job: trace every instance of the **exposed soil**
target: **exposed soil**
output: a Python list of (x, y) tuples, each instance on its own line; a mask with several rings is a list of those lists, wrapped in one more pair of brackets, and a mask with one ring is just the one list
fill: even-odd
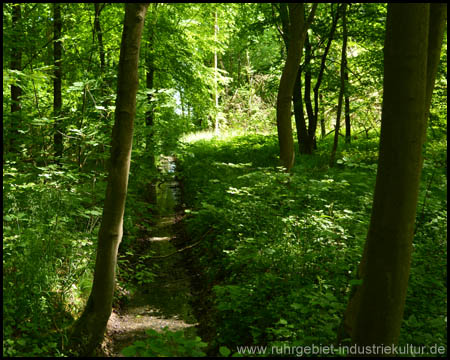
[[(195, 336), (197, 321), (191, 306), (192, 300), (191, 282), (197, 275), (192, 273), (192, 268), (186, 264), (186, 255), (182, 253), (187, 244), (187, 240), (181, 228), (182, 211), (180, 201), (180, 192), (179, 185), (173, 177), (168, 181), (158, 184), (156, 201), (158, 217), (151, 231), (146, 232), (140, 240), (140, 253), (135, 256), (151, 254), (152, 269), (157, 268), (154, 281), (141, 287), (132, 295), (127, 296), (126, 302), (119, 308), (114, 308), (107, 326), (107, 330), (101, 351), (103, 356), (122, 357), (121, 351), (136, 341), (147, 337), (145, 331), (149, 329), (160, 331), (166, 327), (171, 331), (184, 330), (185, 336), (190, 337)], [(167, 157), (163, 163), (162, 170), (169, 174), (174, 174), (174, 159)]]

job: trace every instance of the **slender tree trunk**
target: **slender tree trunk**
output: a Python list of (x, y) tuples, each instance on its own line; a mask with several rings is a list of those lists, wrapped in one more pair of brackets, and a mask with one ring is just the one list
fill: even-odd
[[(348, 94), (348, 70), (347, 53), (345, 56), (345, 65), (346, 65), (344, 70), (345, 88), (346, 90), (344, 94), (345, 110), (345, 143), (350, 144), (352, 136), (352, 130), (350, 120), (350, 98)], [(347, 36), (347, 34), (344, 35)]]
[[(307, 146), (308, 136), (306, 124), (303, 110), (302, 89), (302, 84), (301, 80), (302, 74), (302, 66), (300, 63), (298, 69), (294, 84), (293, 93), (293, 99), (294, 115), (297, 133), (297, 137), (300, 154), (307, 153)], [(282, 28), (281, 33), (285, 46), (287, 52), (289, 48), (289, 24), (288, 3), (280, 3), (280, 16)]]
[(294, 85), (300, 62), (304, 42), (306, 34), (307, 26), (313, 19), (317, 4), (314, 4), (307, 22), (305, 24), (304, 13), (304, 3), (289, 3), (289, 16), (290, 20), (289, 33), (289, 44), (286, 62), (281, 76), (279, 90), (277, 100), (277, 126), (280, 151), (280, 160), (281, 164), (289, 172), (294, 163), (294, 152), (291, 121), (291, 105)]
[[(346, 93), (344, 96), (345, 110), (345, 142), (350, 144), (351, 140), (351, 132), (350, 113), (350, 104), (349, 97)], [(346, 73), (345, 80), (348, 84), (348, 73)]]
[(359, 267), (358, 276), (362, 281), (362, 285), (355, 287), (350, 298), (344, 318), (343, 327), (344, 337), (350, 336), (353, 342), (360, 345), (397, 344), (403, 315), (409, 275), (413, 234), (422, 163), (422, 147), (426, 130), (426, 115), (429, 110), (447, 13), (445, 4), (428, 4), (414, 3), (407, 6), (400, 4), (388, 4), (388, 11), (386, 27), (383, 104), (379, 161), (371, 220), (362, 260)]
[(94, 3), (95, 14), (94, 23), (94, 28), (97, 35), (98, 42), (99, 46), (99, 52), (100, 62), (101, 74), (103, 75), (105, 71), (105, 52), (103, 42), (103, 37), (100, 20), (100, 14), (103, 9), (105, 5), (105, 4), (101, 5), (100, 3)]
[(317, 120), (314, 113), (311, 100), (311, 86), (312, 78), (311, 67), (312, 49), (308, 34), (306, 34), (305, 43), (305, 65), (304, 63), (305, 71), (305, 90), (304, 99), (306, 111), (308, 117), (308, 121), (307, 134), (306, 141), (304, 145), (304, 154), (312, 154), (315, 135), (316, 124)]
[(251, 121), (252, 112), (253, 94), (254, 93), (253, 86), (253, 79), (252, 75), (250, 57), (248, 49), (246, 49), (246, 57), (247, 65), (246, 69), (248, 82), (249, 86), (248, 110), (248, 113), (247, 111), (249, 121)]
[(219, 133), (219, 116), (218, 112), (219, 112), (218, 90), (217, 77), (218, 79), (217, 72), (218, 70), (217, 44), (218, 29), (217, 10), (216, 10), (214, 14), (214, 41), (215, 45), (214, 46), (214, 88), (215, 110), (215, 133)]
[[(154, 58), (154, 48), (155, 46), (154, 31), (157, 19), (157, 9), (158, 3), (154, 3), (150, 5), (152, 10), (151, 17), (152, 21), (150, 25), (147, 45), (146, 68), (146, 89), (149, 91), (154, 89), (154, 75), (155, 71)], [(154, 119), (155, 115), (153, 99), (153, 96), (150, 92), (147, 96), (148, 105), (148, 109), (145, 116), (147, 129), (146, 144), (146, 150), (150, 161), (150, 165), (152, 172), (156, 173), (155, 151), (154, 128)], [(154, 180), (149, 182), (147, 199), (152, 204), (156, 204), (156, 184)]]
[(61, 60), (62, 54), (61, 33), (62, 28), (61, 11), (61, 3), (53, 3), (54, 39), (54, 67), (55, 65), (53, 82), (54, 88), (54, 101), (53, 105), (54, 111), (54, 146), (55, 156), (59, 162), (63, 152), (63, 141), (61, 121), (60, 118), (62, 106), (62, 75)]
[(302, 94), (302, 84), (301, 82), (302, 66), (299, 66), (298, 72), (296, 78), (294, 86), (293, 96), (293, 100), (294, 112), (299, 150), (301, 154), (307, 154), (308, 149), (307, 145), (308, 139), (308, 134), (305, 121), (303, 109)]
[(289, 44), (285, 66), (281, 76), (279, 90), (277, 98), (277, 126), (280, 151), (280, 161), (282, 166), (289, 172), (294, 163), (294, 152), (291, 122), (291, 104), (294, 84), (301, 58), (304, 40), (302, 39), (302, 35), (304, 24), (304, 3), (289, 3), (289, 10), (290, 23), (289, 32)]
[[(158, 4), (154, 3), (152, 6), (152, 22), (149, 31), (147, 46), (146, 61), (146, 89), (149, 91), (154, 89), (154, 75), (155, 71), (154, 58), (154, 29), (156, 22), (156, 8)], [(153, 145), (154, 141), (153, 136), (154, 116), (153, 96), (150, 92), (147, 95), (148, 109), (145, 116), (148, 133), (146, 141), (146, 149), (154, 155), (154, 150)]]
[[(348, 84), (349, 80), (348, 71), (348, 67), (347, 56), (345, 59), (346, 66), (344, 70), (345, 88), (346, 90), (344, 94), (345, 110), (345, 142), (349, 144), (350, 144), (351, 140), (351, 133), (350, 112), (350, 102), (348, 92)], [(347, 33), (344, 35), (347, 36)]]
[[(22, 55), (20, 35), (21, 9), (21, 3), (12, 4), (13, 9), (12, 14), (13, 41), (13, 45), (11, 51), (10, 70), (21, 70)], [(18, 131), (20, 120), (20, 113), (21, 107), (20, 98), (22, 95), (22, 90), (20, 86), (15, 85), (11, 85), (11, 130), (9, 136), (9, 150), (13, 153), (17, 152), (15, 141), (20, 136)]]
[[(337, 5), (335, 13), (333, 17), (333, 10), (331, 6), (332, 18), (332, 22), (328, 39), (327, 44), (321, 58), (321, 63), (316, 83), (313, 90), (314, 94), (314, 122), (309, 130), (310, 142), (314, 144), (314, 149), (316, 149), (316, 135), (317, 122), (319, 110), (319, 101), (320, 87), (322, 82), (323, 76), (325, 69), (325, 65), (328, 54), (332, 43), (339, 18), (340, 14), (340, 7), (341, 6)], [(321, 122), (322, 130), (322, 137), (326, 136), (325, 135), (325, 127)]]
[(240, 87), (241, 81), (241, 51), (238, 52), (237, 69), (237, 87)]
[(425, 142), (426, 132), (432, 96), (439, 64), (444, 32), (447, 18), (447, 3), (430, 3), (430, 14), (428, 46), (427, 71), (427, 80), (426, 103), (426, 111), (425, 118), (426, 124), (423, 132), (424, 140)]
[(340, 124), (340, 120), (342, 108), (343, 98), (345, 91), (345, 76), (346, 58), (347, 36), (346, 11), (347, 3), (343, 3), (342, 8), (342, 13), (343, 35), (343, 40), (341, 60), (341, 64), (340, 77), (341, 81), (336, 120), (334, 141), (333, 146), (331, 153), (329, 166), (333, 167), (335, 163), (335, 158), (338, 144)]
[[(281, 24), (281, 30), (280, 32), (282, 36), (283, 41), (285, 45), (286, 53), (288, 52), (289, 47), (290, 31), (289, 26), (290, 28), (289, 12), (288, 7), (288, 3), (282, 2), (280, 3), (279, 4), (279, 9)], [(282, 58), (284, 54), (282, 52)]]
[(101, 341), (112, 310), (112, 305), (115, 281), (115, 272), (118, 248), (122, 238), (123, 226), (123, 217), (126, 199), (133, 133), (133, 125), (136, 109), (136, 95), (138, 87), (138, 64), (141, 35), (148, 4), (140, 3), (136, 4), (126, 3), (125, 8), (125, 15), (120, 54), (118, 77), (118, 91), (116, 101), (115, 122), (112, 133), (111, 155), (108, 182), (101, 226), (99, 232), (96, 262), (93, 285), (85, 310), (74, 326), (71, 338), (71, 344), (82, 355), (90, 355)]
[(320, 116), (321, 132), (321, 136), (322, 140), (324, 138), (326, 134), (325, 123), (325, 119), (323, 103), (323, 96), (321, 92), (319, 96), (320, 100)]
[[(311, 46), (307, 37), (305, 40), (305, 57), (304, 68), (308, 69), (305, 72), (305, 93), (304, 97), (308, 116), (308, 124), (307, 128), (304, 118), (304, 114), (300, 114), (300, 110), (303, 112), (303, 107), (296, 106), (295, 103), (300, 101), (297, 95), (298, 91), (301, 87), (300, 83), (301, 79), (297, 76), (294, 88), (294, 111), (296, 117), (297, 133), (301, 138), (301, 143), (299, 137), (299, 148), (301, 154), (312, 154), (314, 149), (316, 149), (316, 135), (319, 107), (319, 91), (325, 68), (325, 62), (333, 39), (339, 16), (339, 5), (334, 16), (331, 8), (333, 19), (330, 30), (330, 34), (328, 38), (327, 44), (321, 58), (321, 63), (316, 83), (313, 90), (314, 94), (314, 109), (311, 100), (311, 74), (309, 67), (312, 55), (311, 52)], [(325, 127), (322, 122), (324, 118), (321, 118), (322, 137), (325, 137)], [(306, 129), (306, 134), (299, 134), (299, 128)]]

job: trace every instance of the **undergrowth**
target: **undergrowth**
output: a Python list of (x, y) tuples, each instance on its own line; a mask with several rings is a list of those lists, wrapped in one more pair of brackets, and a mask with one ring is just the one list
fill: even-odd
[[(190, 239), (202, 241), (191, 250), (199, 260), (214, 302), (212, 313), (216, 335), (211, 347), (222, 355), (235, 354), (236, 346), (249, 345), (289, 346), (333, 343), (348, 298), (350, 286), (360, 259), (368, 227), (376, 170), (378, 137), (361, 138), (349, 145), (342, 145), (335, 169), (327, 168), (331, 137), (317, 143), (319, 147), (313, 156), (296, 156), (296, 164), (290, 176), (277, 166), (278, 142), (274, 135), (242, 135), (228, 138), (192, 139), (180, 147), (177, 157), (187, 206), (186, 226)], [(86, 303), (92, 284), (96, 245), (106, 184), (105, 171), (94, 166), (80, 170), (74, 166), (42, 165), (5, 159), (3, 174), (3, 356), (67, 356), (67, 331)], [(423, 345), (446, 344), (446, 252), (447, 189), (446, 184), (446, 141), (436, 139), (427, 143), (418, 205), (413, 257), (400, 343)], [(118, 284), (117, 299), (126, 298), (133, 287), (152, 281), (153, 273), (146, 265), (146, 259), (136, 259), (139, 234), (152, 226), (152, 207), (146, 198), (149, 182), (156, 177), (143, 153), (133, 154), (124, 224), (124, 235), (118, 258)], [(203, 344), (198, 340), (179, 339), (177, 334), (173, 340), (182, 351), (202, 352)], [(160, 343), (164, 355), (164, 339), (154, 338), (151, 342)]]
[[(378, 138), (374, 137), (354, 141), (352, 145), (342, 146), (335, 169), (327, 166), (331, 145), (330, 140), (321, 141), (316, 152), (313, 156), (296, 155), (296, 164), (290, 176), (277, 166), (278, 145), (276, 136), (248, 135), (219, 139), (199, 140), (184, 144), (178, 158), (184, 183), (185, 200), (188, 206), (186, 224), (189, 235), (193, 240), (203, 238), (202, 243), (193, 252), (199, 259), (214, 301), (213, 318), (216, 334), (212, 347), (217, 351), (220, 346), (232, 349), (244, 345), (295, 346), (317, 344), (335, 344), (337, 330), (347, 303), (351, 284), (361, 257), (369, 223), (378, 156)], [(446, 190), (444, 169), (431, 159), (442, 150), (442, 143), (427, 147), (428, 161), (426, 156), (418, 214), (418, 228), (414, 241), (414, 250), (411, 277), (400, 344), (432, 345), (446, 343)], [(431, 175), (430, 171), (434, 174), (432, 184), (428, 185)]]
[[(105, 170), (93, 167), (80, 170), (75, 166), (42, 165), (6, 160), (3, 170), (3, 356), (64, 356), (71, 355), (68, 351), (67, 337), (70, 327), (84, 308), (92, 286), (98, 230), (101, 220), (106, 181)], [(153, 281), (147, 268), (140, 264), (146, 260), (141, 258), (132, 266), (126, 261), (133, 257), (133, 246), (139, 233), (140, 219), (144, 216), (151, 221), (149, 205), (142, 194), (146, 189), (148, 180), (155, 176), (146, 164), (146, 159), (141, 158), (132, 164), (131, 174), (138, 175), (130, 179), (127, 206), (124, 218), (124, 236), (119, 254), (118, 285), (115, 295), (118, 300), (133, 291), (133, 283)]]

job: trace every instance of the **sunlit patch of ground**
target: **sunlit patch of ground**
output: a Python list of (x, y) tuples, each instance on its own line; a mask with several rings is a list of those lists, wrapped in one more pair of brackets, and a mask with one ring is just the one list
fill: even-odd
[(132, 308), (128, 308), (126, 312), (122, 315), (115, 312), (112, 313), (107, 325), (107, 330), (103, 347), (104, 356), (118, 356), (122, 357), (121, 350), (138, 340), (146, 338), (145, 330), (152, 329), (157, 331), (161, 331), (166, 327), (171, 331), (175, 331), (184, 329), (195, 326), (197, 324), (188, 324), (176, 316), (171, 318), (164, 318), (158, 315), (157, 309), (145, 305)]

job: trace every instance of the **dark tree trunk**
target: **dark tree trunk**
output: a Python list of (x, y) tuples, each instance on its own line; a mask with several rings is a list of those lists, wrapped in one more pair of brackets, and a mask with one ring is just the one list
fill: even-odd
[[(21, 70), (22, 56), (20, 33), (21, 9), (21, 5), (19, 4), (12, 4), (13, 9), (12, 11), (13, 45), (11, 49), (10, 70)], [(9, 136), (9, 150), (13, 153), (17, 152), (15, 140), (20, 136), (18, 130), (20, 122), (20, 113), (21, 107), (20, 98), (22, 95), (22, 90), (20, 86), (15, 85), (11, 85), (11, 128)]]
[(240, 87), (241, 81), (241, 51), (238, 52), (237, 69), (237, 86)]
[[(154, 76), (155, 72), (154, 55), (154, 43), (155, 39), (154, 34), (154, 30), (157, 18), (157, 9), (158, 3), (153, 3), (151, 6), (152, 11), (151, 16), (151, 22), (148, 36), (146, 60), (146, 87), (148, 91), (154, 90)], [(146, 143), (146, 149), (150, 163), (151, 168), (153, 173), (156, 173), (155, 151), (154, 130), (155, 113), (154, 108), (153, 96), (150, 92), (147, 96), (148, 106), (145, 116), (147, 130)], [(156, 184), (154, 179), (153, 181), (149, 181), (148, 194), (147, 200), (152, 204), (156, 204)]]
[(330, 167), (333, 167), (335, 163), (335, 158), (338, 144), (340, 124), (340, 120), (342, 108), (343, 98), (345, 91), (345, 76), (346, 58), (347, 36), (346, 11), (347, 3), (343, 3), (342, 8), (342, 13), (343, 35), (343, 40), (341, 60), (340, 79), (341, 79), (339, 96), (336, 120), (334, 141), (329, 163)]
[(95, 33), (96, 31), (99, 47), (99, 54), (100, 60), (101, 74), (104, 75), (105, 69), (105, 52), (103, 42), (103, 37), (100, 20), (100, 14), (105, 5), (101, 5), (100, 3), (94, 3), (95, 14), (94, 23)]
[(311, 66), (312, 50), (311, 45), (308, 34), (306, 34), (305, 43), (305, 60), (304, 64), (305, 72), (305, 94), (304, 96), (305, 106), (308, 118), (307, 137), (306, 141), (303, 147), (305, 151), (304, 154), (312, 154), (314, 142), (317, 119), (314, 113), (311, 100), (311, 85), (312, 79)]
[(59, 162), (63, 152), (63, 141), (61, 120), (60, 120), (62, 105), (62, 73), (61, 62), (62, 54), (61, 33), (62, 29), (61, 10), (61, 3), (54, 3), (53, 6), (54, 32), (54, 67), (55, 65), (53, 82), (54, 88), (54, 101), (53, 105), (54, 111), (54, 148), (56, 161)]
[(349, 76), (348, 78), (347, 57), (345, 60), (346, 66), (344, 70), (345, 88), (346, 90), (344, 94), (345, 110), (345, 142), (349, 144), (351, 141), (351, 133), (350, 112), (350, 102), (348, 92), (348, 82)]
[(294, 84), (300, 62), (304, 39), (302, 35), (304, 24), (304, 7), (303, 3), (289, 3), (289, 15), (290, 19), (289, 36), (289, 43), (286, 62), (281, 76), (279, 90), (277, 98), (277, 126), (280, 151), (280, 163), (289, 172), (294, 163), (294, 153), (291, 122), (291, 106)]
[(299, 67), (294, 86), (293, 98), (294, 112), (297, 133), (297, 137), (299, 148), (301, 154), (306, 154), (308, 149), (307, 145), (308, 139), (308, 134), (305, 120), (304, 116), (302, 99), (301, 82), (301, 78), (302, 68), (300, 65)]
[(326, 134), (325, 123), (325, 119), (323, 101), (323, 96), (320, 92), (319, 99), (320, 97), (320, 105), (319, 109), (320, 113), (321, 134), (321, 135), (322, 140), (324, 138)]
[[(147, 46), (146, 63), (146, 87), (148, 91), (154, 90), (154, 75), (155, 71), (154, 58), (154, 29), (156, 22), (156, 8), (158, 4), (154, 3), (152, 6), (152, 21), (149, 30)], [(146, 120), (146, 125), (148, 129), (148, 135), (146, 141), (146, 146), (147, 150), (152, 152), (154, 156), (153, 142), (154, 144), (153, 135), (154, 117), (153, 96), (150, 92), (147, 96), (148, 108), (145, 118)]]
[[(313, 154), (313, 149), (317, 149), (316, 140), (316, 133), (319, 108), (319, 91), (325, 68), (325, 63), (334, 35), (339, 15), (339, 6), (338, 6), (331, 25), (328, 41), (321, 59), (321, 63), (316, 83), (313, 90), (314, 94), (314, 107), (313, 109), (311, 98), (311, 75), (310, 64), (312, 55), (311, 50), (311, 46), (308, 38), (305, 39), (305, 59), (303, 67), (305, 68), (305, 93), (304, 97), (308, 119), (308, 127), (305, 122), (303, 114), (300, 114), (300, 109), (303, 112), (303, 107), (297, 106), (296, 108), (295, 102), (299, 101), (297, 97), (294, 101), (294, 111), (297, 107), (296, 120), (297, 129), (305, 127), (306, 131), (306, 135), (300, 134), (302, 142), (299, 141), (299, 149), (301, 154)], [(298, 90), (301, 86), (300, 84), (301, 78), (297, 77), (294, 91), (298, 94)], [(321, 122), (322, 130), (322, 137), (325, 137), (325, 127), (323, 122)]]
[(279, 5), (280, 18), (281, 22), (282, 30), (282, 35), (283, 41), (285, 45), (286, 52), (286, 54), (289, 48), (289, 23), (290, 25), (289, 17), (288, 4), (283, 2), (282, 1)]
[(351, 141), (351, 132), (350, 113), (350, 103), (348, 95), (345, 95), (345, 140), (346, 143), (350, 143)]
[(280, 163), (289, 172), (294, 163), (294, 152), (291, 121), (291, 105), (294, 85), (300, 63), (304, 41), (308, 24), (312, 21), (317, 5), (318, 4), (314, 4), (307, 22), (305, 24), (304, 13), (304, 3), (289, 3), (289, 17), (290, 21), (289, 32), (289, 42), (287, 58), (282, 74), (277, 99), (277, 126), (280, 151)]
[[(313, 90), (314, 94), (314, 118), (315, 120), (312, 124), (312, 126), (309, 130), (310, 141), (314, 144), (314, 149), (316, 149), (316, 135), (317, 122), (319, 110), (319, 100), (320, 88), (323, 76), (325, 69), (326, 59), (328, 55), (337, 25), (340, 13), (340, 8), (337, 4), (335, 15), (331, 17), (333, 18), (328, 39), (327, 44), (321, 58), (321, 63), (316, 83)], [(324, 123), (321, 123), (321, 133), (323, 138), (325, 135), (325, 128)]]
[(148, 4), (140, 3), (136, 4), (126, 3), (125, 8), (125, 15), (120, 54), (118, 77), (118, 86), (116, 102), (115, 121), (112, 133), (111, 152), (109, 174), (102, 219), (99, 234), (93, 285), (86, 307), (82, 315), (74, 325), (71, 337), (71, 347), (84, 356), (90, 355), (102, 340), (107, 323), (111, 314), (115, 280), (115, 273), (118, 248), (122, 238), (123, 228), (123, 217), (127, 190), (133, 135), (133, 126), (136, 109), (136, 95), (138, 87), (138, 64), (141, 35)]
[(445, 4), (426, 4), (417, 3), (406, 6), (399, 4), (389, 4), (387, 17), (384, 62), (384, 88), (379, 161), (371, 220), (363, 255), (357, 275), (362, 281), (362, 285), (356, 287), (352, 293), (345, 314), (342, 329), (345, 337), (350, 336), (354, 343), (362, 345), (397, 344), (403, 315), (409, 275), (413, 234), (422, 163), (422, 150), (426, 129), (426, 115), (429, 109), (434, 81), (437, 69), (447, 13)]

